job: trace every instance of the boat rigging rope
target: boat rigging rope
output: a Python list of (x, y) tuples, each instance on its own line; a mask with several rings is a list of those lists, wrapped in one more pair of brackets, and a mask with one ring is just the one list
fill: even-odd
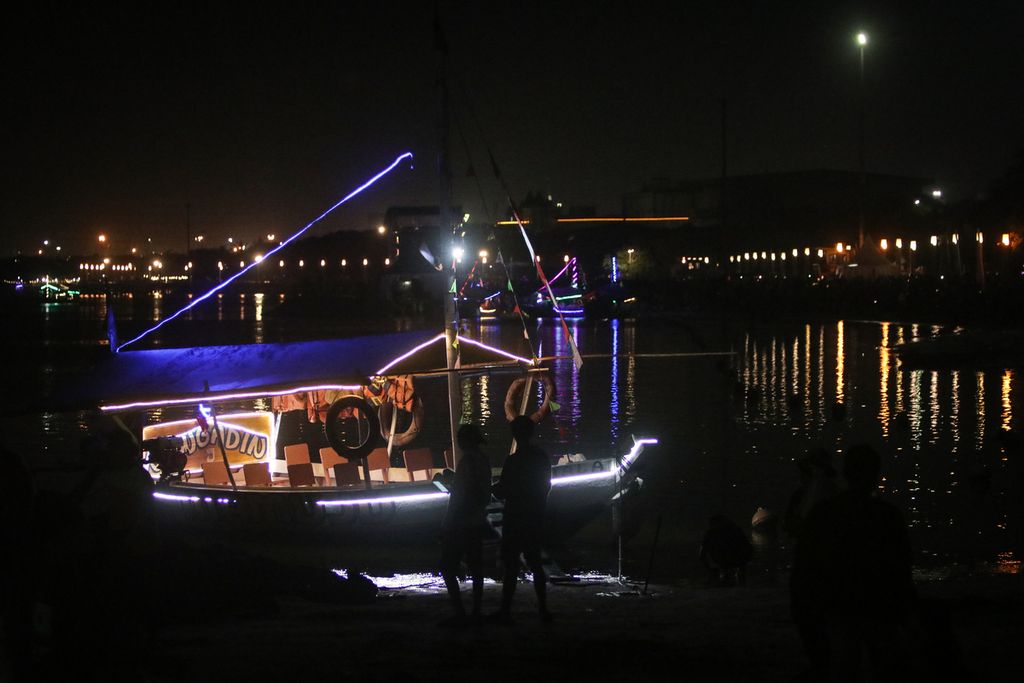
[(413, 156), (411, 152), (405, 152), (394, 159), (392, 163), (355, 189), (302, 228), (267, 252), (261, 261), (255, 261), (174, 313), (132, 339), (116, 347), (113, 351), (116, 353), (147, 336), (167, 323), (211, 297), (241, 277), (261, 262), (283, 249), (302, 235), (336, 209), (369, 188), (399, 165), (405, 159), (411, 160)]
[[(531, 357), (537, 357), (529, 331), (526, 316), (519, 303), (507, 264), (504, 259), (500, 247), (498, 247), (496, 261), (501, 264), (507, 284), (507, 290), (511, 293), (514, 307), (512, 311), (518, 315), (522, 326), (523, 336), (530, 349)], [(490, 153), (490, 149), (472, 104), (464, 90), (460, 87), (460, 93), (472, 118), (485, 149)], [(492, 211), (483, 190), (479, 176), (474, 170), (472, 174), (487, 218), (490, 223), (495, 223), (495, 215)], [(471, 169), (475, 169), (473, 158), (463, 130), (458, 119), (456, 117), (456, 129), (462, 142)], [(491, 237), (497, 245), (497, 240), (492, 232)]]

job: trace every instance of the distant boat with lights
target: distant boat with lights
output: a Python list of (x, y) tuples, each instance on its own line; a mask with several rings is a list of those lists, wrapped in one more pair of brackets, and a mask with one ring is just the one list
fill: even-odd
[[(157, 420), (142, 430), (144, 457), (155, 480), (154, 497), (160, 519), (168, 526), (198, 537), (305, 540), (383, 545), (434, 540), (449, 498), (444, 470), (454, 467), (448, 452), (443, 465), (438, 455), (415, 444), (424, 420), (430, 419), (417, 389), (428, 382), (448, 380), (445, 335), (413, 332), (337, 340), (130, 351), (110, 356), (68, 401), (97, 404), (104, 413), (142, 412)], [(655, 439), (639, 438), (626, 452), (600, 455), (561, 454), (554, 463), (547, 526), (550, 541), (564, 540), (637, 483), (636, 462)], [(544, 402), (533, 415), (542, 416), (554, 400), (554, 385), (538, 362), (461, 335), (457, 337), (458, 374), (465, 378), (483, 374), (509, 378), (506, 410), (525, 411), (532, 381), (544, 386)], [(290, 409), (314, 411), (323, 422), (330, 445), (312, 458), (305, 443), (285, 447), (285, 460), (276, 457), (282, 417)]]

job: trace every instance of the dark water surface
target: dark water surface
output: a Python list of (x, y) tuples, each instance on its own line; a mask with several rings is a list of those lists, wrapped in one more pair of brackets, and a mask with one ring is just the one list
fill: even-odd
[[(567, 360), (552, 363), (561, 409), (541, 425), (537, 441), (550, 451), (601, 456), (628, 451), (633, 436), (656, 436), (662, 441), (646, 459), (641, 513), (624, 548), (624, 571), (644, 577), (653, 559), (654, 576), (681, 578), (695, 575), (699, 539), (710, 515), (725, 513), (745, 527), (758, 506), (781, 513), (798, 480), (794, 461), (816, 444), (837, 452), (856, 442), (869, 442), (883, 454), (884, 494), (901, 508), (910, 526), (919, 571), (937, 577), (966, 572), (1018, 572), (1022, 533), (1022, 462), (1004, 435), (1020, 427), (1024, 401), (1019, 372), (904, 370), (892, 350), (897, 343), (940, 333), (935, 325), (851, 321), (749, 325), (737, 320), (646, 323), (613, 320), (569, 322), (582, 353), (611, 356), (587, 359), (580, 372)], [(97, 299), (67, 304), (42, 304), (2, 334), (8, 357), (19, 358), (7, 378), (28, 395), (57, 392), (64, 378), (92, 362), (104, 335), (105, 301)], [(175, 336), (186, 343), (269, 341), (414, 329), (422, 325), (389, 321), (366, 324), (291, 316), (277, 318), (266, 311), (284, 303), (278, 294), (223, 299), (205, 318), (172, 323), (165, 339)], [(3, 420), (6, 443), (42, 469), (73, 463), (91, 416), (50, 413)], [(510, 377), (483, 376), (463, 380), (463, 415), (484, 427), (496, 463), (509, 448), (502, 408)], [(593, 522), (558, 557), (569, 570), (611, 572), (617, 571), (610, 515)], [(419, 442), (440, 451), (448, 438), (443, 384), (426, 382), (418, 387), (427, 402), (428, 425)], [(469, 333), (488, 343), (523, 352), (523, 329), (516, 324), (470, 323)], [(116, 304), (119, 317), (136, 325), (174, 310), (157, 298)], [(543, 320), (530, 330), (543, 355), (567, 353), (562, 326)], [(771, 543), (760, 550), (758, 563), (769, 575), (782, 556)], [(643, 357), (647, 354), (725, 352), (733, 356)], [(150, 422), (184, 416), (181, 410), (149, 414)], [(845, 404), (845, 419), (834, 419), (833, 404)], [(655, 554), (651, 552), (658, 518), (662, 522)]]

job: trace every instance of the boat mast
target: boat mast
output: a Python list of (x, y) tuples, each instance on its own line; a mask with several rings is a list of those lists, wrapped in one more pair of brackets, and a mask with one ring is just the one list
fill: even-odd
[(448, 94), (446, 75), (448, 51), (446, 41), (441, 28), (439, 14), (435, 8), (434, 23), (435, 44), (439, 54), (439, 61), (436, 85), (438, 113), (438, 141), (437, 162), (439, 178), (439, 228), (442, 241), (442, 249), (448, 250), (441, 259), (448, 259), (451, 264), (448, 274), (444, 299), (445, 335), (450, 429), (453, 463), (457, 463), (460, 455), (456, 439), (457, 427), (461, 411), (461, 377), (457, 370), (458, 364), (457, 332), (458, 326), (458, 311), (455, 299), (457, 290), (456, 275), (456, 262), (453, 251), (455, 237), (450, 205), (451, 191), (451, 175), (448, 154), (449, 125)]

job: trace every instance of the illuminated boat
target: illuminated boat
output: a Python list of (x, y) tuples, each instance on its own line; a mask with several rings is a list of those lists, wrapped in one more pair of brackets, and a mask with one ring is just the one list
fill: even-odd
[[(387, 544), (412, 541), (433, 542), (448, 504), (442, 466), (427, 472), (408, 470), (405, 475), (375, 477), (367, 458), (370, 448), (385, 448), (377, 415), (398, 414), (395, 388), (404, 382), (407, 389), (449, 377), (444, 335), (414, 332), (336, 340), (130, 351), (110, 356), (80, 388), (79, 394), (64, 397), (78, 405), (97, 404), (104, 413), (142, 412), (149, 417), (141, 439), (155, 481), (154, 502), (164, 526), (199, 537), (264, 540), (274, 537), (291, 541), (320, 540), (334, 543)], [(596, 457), (565, 454), (554, 464), (547, 523), (549, 542), (567, 538), (636, 482), (636, 462), (654, 439), (640, 438), (627, 452)], [(361, 465), (359, 478), (339, 486), (340, 477), (314, 462), (303, 468), (310, 476), (303, 485), (293, 481), (287, 461), (276, 459), (281, 416), (268, 409), (275, 399), (303, 393), (331, 399), (325, 426), (334, 451)], [(530, 359), (482, 343), (463, 335), (457, 338), (459, 374), (464, 377), (484, 374), (508, 376), (511, 384), (523, 378), (542, 378), (547, 371)], [(386, 418), (384, 431), (394, 453), (402, 436)], [(206, 473), (221, 462), (229, 480), (212, 483)], [(269, 469), (269, 481), (247, 482), (245, 473)], [(447, 406), (438, 413), (448, 422)]]

